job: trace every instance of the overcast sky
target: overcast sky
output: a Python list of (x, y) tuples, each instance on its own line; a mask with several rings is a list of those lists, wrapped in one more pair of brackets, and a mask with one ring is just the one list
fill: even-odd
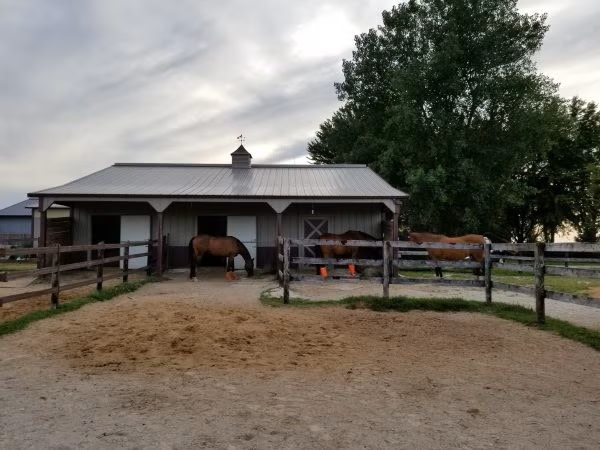
[[(25, 198), (28, 192), (59, 185), (119, 162), (227, 163), (238, 144), (235, 137), (243, 133), (254, 163), (306, 162), (306, 145), (320, 125), (339, 107), (332, 82), (341, 81), (341, 61), (352, 56), (353, 36), (381, 24), (381, 12), (392, 7), (396, 2), (377, 0), (216, 1), (184, 0), (0, 0), (0, 209)], [(551, 27), (538, 58), (540, 70), (560, 83), (563, 96), (579, 95), (586, 100), (600, 101), (600, 38), (596, 28), (600, 20), (600, 0), (520, 0), (520, 9), (526, 12), (548, 12)]]

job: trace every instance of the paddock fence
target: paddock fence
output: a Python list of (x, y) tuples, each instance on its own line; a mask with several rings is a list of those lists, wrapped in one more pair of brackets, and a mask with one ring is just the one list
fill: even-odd
[[(77, 245), (65, 246), (57, 245), (44, 247), (26, 248), (0, 248), (0, 258), (20, 257), (29, 258), (36, 257), (38, 261), (38, 268), (12, 271), (0, 271), (0, 282), (7, 282), (26, 277), (37, 277), (50, 276), (50, 288), (35, 290), (4, 296), (0, 296), (0, 307), (7, 303), (50, 294), (50, 301), (51, 307), (56, 308), (59, 304), (60, 292), (96, 283), (96, 290), (102, 290), (104, 281), (121, 277), (124, 283), (128, 281), (130, 272), (129, 261), (138, 258), (146, 258), (146, 265), (136, 268), (150, 274), (154, 266), (152, 248), (157, 245), (157, 240), (144, 240), (110, 244), (101, 243), (94, 245)], [(66, 283), (62, 282), (62, 275), (69, 271), (96, 268), (96, 276), (75, 282)], [(119, 270), (115, 273), (108, 274), (104, 272), (104, 267), (119, 262)], [(81, 261), (71, 263), (73, 256)], [(106, 253), (117, 253), (111, 257)], [(139, 253), (132, 253), (132, 249)]]
[[(491, 304), (493, 289), (516, 292), (533, 296), (536, 301), (537, 320), (542, 324), (545, 320), (545, 299), (549, 298), (558, 301), (591, 307), (600, 308), (600, 300), (587, 296), (545, 289), (545, 275), (600, 279), (600, 244), (572, 243), (533, 243), (517, 244), (505, 243), (469, 244), (454, 244), (425, 242), (421, 244), (404, 241), (370, 241), (350, 240), (346, 241), (309, 239), (293, 239), (279, 236), (277, 250), (277, 277), (283, 289), (283, 303), (289, 303), (289, 287), (291, 281), (348, 281), (360, 279), (382, 284), (382, 296), (389, 297), (389, 284), (413, 284), (417, 283), (438, 284), (482, 288), (485, 292), (485, 301)], [(338, 245), (352, 247), (376, 247), (382, 249), (382, 259), (330, 259), (305, 256), (305, 249), (312, 248), (318, 245)], [(437, 266), (442, 268), (481, 269), (483, 273), (482, 279), (421, 278), (413, 276), (403, 276), (401, 271), (433, 269)], [(483, 251), (484, 258), (482, 263), (469, 260), (453, 261), (434, 261), (427, 259), (427, 249), (473, 249)], [(333, 268), (350, 264), (378, 269), (378, 274), (358, 277), (330, 270), (327, 277), (317, 275), (316, 269), (311, 272), (310, 267), (325, 266)], [(495, 269), (533, 276), (533, 286), (525, 286), (492, 280)]]

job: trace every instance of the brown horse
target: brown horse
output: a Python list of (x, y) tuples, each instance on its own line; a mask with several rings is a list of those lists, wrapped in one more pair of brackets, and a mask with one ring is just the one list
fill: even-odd
[[(316, 252), (318, 257), (342, 259), (342, 258), (355, 259), (381, 259), (382, 249), (378, 247), (367, 247), (340, 245), (317, 245)], [(330, 240), (341, 241), (343, 245), (349, 240), (354, 240), (377, 241), (378, 239), (362, 231), (349, 230), (341, 234), (325, 233), (319, 236), (318, 240)], [(348, 265), (352, 275), (354, 270), (354, 265)], [(317, 265), (317, 275), (320, 271), (320, 267)]]
[(203, 234), (193, 237), (188, 244), (190, 268), (190, 279), (197, 281), (196, 274), (196, 266), (200, 264), (204, 255), (208, 253), (215, 256), (227, 257), (226, 278), (231, 280), (231, 276), (237, 278), (234, 271), (234, 260), (235, 256), (240, 255), (244, 258), (245, 264), (245, 269), (249, 277), (253, 276), (254, 262), (248, 250), (240, 240), (232, 236), (218, 237)]
[[(427, 248), (428, 258), (436, 263), (435, 269), (436, 276), (441, 278), (443, 275), (441, 267), (437, 263), (439, 260), (454, 261), (463, 260), (467, 258), (483, 264), (484, 256), (483, 249), (469, 249), (431, 248)], [(450, 237), (443, 235), (428, 233), (423, 233), (411, 232), (409, 235), (409, 240), (420, 244), (424, 242), (435, 242), (451, 244), (484, 244), (490, 240), (482, 235), (470, 234), (462, 236)], [(478, 277), (481, 273), (481, 269), (479, 268), (473, 270)]]

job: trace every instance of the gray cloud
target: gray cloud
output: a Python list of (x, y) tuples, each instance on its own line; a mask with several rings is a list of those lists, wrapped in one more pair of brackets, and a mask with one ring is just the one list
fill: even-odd
[[(0, 207), (21, 200), (27, 192), (61, 184), (120, 161), (175, 162), (226, 162), (238, 143), (234, 138), (241, 132), (248, 136), (247, 146), (255, 163), (303, 162), (307, 144), (320, 124), (339, 107), (332, 83), (341, 79), (341, 59), (351, 57), (353, 36), (381, 23), (381, 12), (395, 3), (381, 0), (306, 0), (299, 2), (229, 0), (219, 3), (190, 0), (128, 0), (78, 1), (0, 0), (0, 162)], [(548, 10), (551, 29), (539, 58), (540, 69), (562, 83), (566, 95), (577, 93), (590, 100), (600, 98), (600, 65), (595, 49), (599, 40), (593, 32), (600, 10), (595, 0), (578, 0), (578, 8), (567, 8), (562, 0), (522, 0), (519, 5), (529, 12)]]

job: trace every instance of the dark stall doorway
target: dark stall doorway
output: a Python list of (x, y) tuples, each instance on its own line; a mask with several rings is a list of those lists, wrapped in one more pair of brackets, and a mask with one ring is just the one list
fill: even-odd
[[(121, 226), (120, 216), (116, 215), (98, 215), (91, 217), (92, 231), (92, 244), (96, 244), (102, 241), (105, 243), (120, 243), (120, 224)], [(118, 248), (116, 249), (106, 249), (103, 256), (108, 257), (119, 256), (120, 252)], [(110, 266), (119, 266), (118, 260), (117, 262), (106, 264)], [(92, 257), (97, 259), (97, 251), (94, 251)]]
[[(227, 230), (227, 216), (198, 216), (198, 234), (207, 234), (213, 236), (226, 236)], [(225, 267), (225, 257), (219, 257), (211, 255), (205, 255), (201, 263), (202, 266), (210, 266)]]

